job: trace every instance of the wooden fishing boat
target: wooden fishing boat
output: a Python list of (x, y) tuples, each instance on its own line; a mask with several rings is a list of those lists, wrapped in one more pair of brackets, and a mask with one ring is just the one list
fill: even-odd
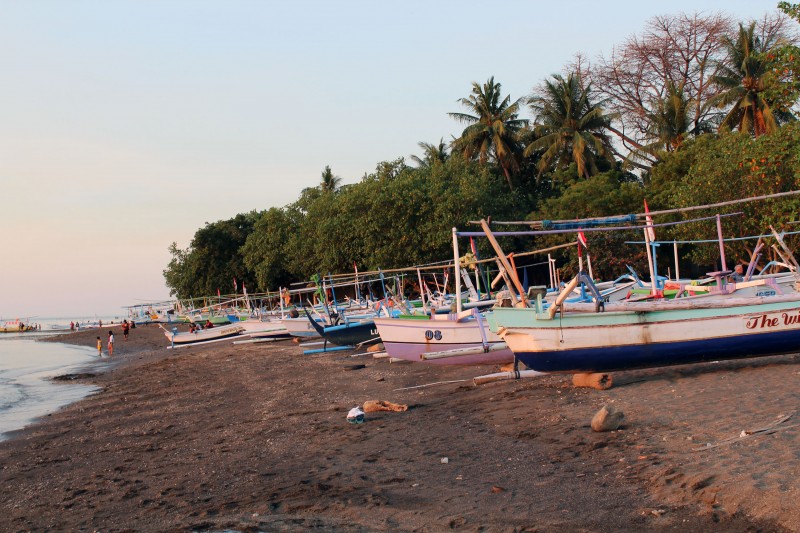
[(371, 344), (379, 342), (381, 340), (375, 325), (374, 319), (370, 318), (366, 318), (355, 320), (346, 320), (342, 323), (332, 324), (326, 324), (318, 322), (311, 314), (307, 313), (307, 319), (314, 330), (327, 342), (340, 346), (351, 346)]
[(603, 312), (597, 312), (594, 304), (572, 304), (565, 310), (547, 312), (540, 308), (496, 308), (489, 318), (489, 325), (508, 345), (517, 358), (531, 369), (544, 372), (599, 372), (781, 354), (800, 351), (800, 294), (793, 294), (763, 297), (693, 298), (644, 302), (626, 302), (607, 304)]
[(183, 345), (224, 339), (240, 335), (245, 330), (245, 326), (235, 324), (225, 326), (208, 328), (191, 332), (178, 332), (165, 330), (165, 335), (169, 341), (175, 345)]
[(425, 362), (442, 365), (455, 365), (503, 364), (513, 361), (513, 354), (502, 339), (490, 330), (484, 316), (476, 312), (469, 312), (465, 317), (454, 314), (446, 316), (436, 315), (432, 318), (425, 316), (415, 316), (395, 318), (378, 318), (374, 321), (386, 351), (390, 357), (417, 362)]
[(287, 338), (291, 336), (288, 330), (285, 328), (280, 320), (265, 320), (249, 319), (236, 322), (235, 324), (245, 328), (243, 334), (253, 338)]
[(312, 326), (306, 317), (296, 317), (292, 318), (285, 318), (281, 320), (281, 324), (288, 332), (292, 337), (306, 338), (304, 339), (319, 337), (319, 333)]
[[(656, 286), (648, 300), (607, 303), (597, 297), (593, 303), (564, 304), (581, 279), (581, 273), (568, 284), (546, 311), (541, 298), (529, 303), (518, 289), (519, 300), (512, 294), (512, 307), (495, 308), (489, 319), (490, 326), (508, 345), (517, 359), (534, 371), (590, 373), (782, 354), (800, 351), (800, 295), (795, 291), (784, 295), (775, 280), (754, 280), (726, 285), (724, 280), (733, 272), (726, 270), (720, 215), (716, 215), (722, 271), (708, 274), (716, 279), (716, 289), (703, 295), (672, 299), (658, 298)], [(485, 219), (479, 223), (510, 277), (511, 284), (520, 289), (520, 284)], [(752, 289), (763, 296), (740, 296), (739, 289)], [(652, 266), (651, 279), (656, 280)]]

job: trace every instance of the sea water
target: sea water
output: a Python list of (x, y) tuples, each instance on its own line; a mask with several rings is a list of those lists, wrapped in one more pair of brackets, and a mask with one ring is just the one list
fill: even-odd
[(73, 383), (53, 382), (52, 378), (59, 375), (83, 371), (90, 365), (99, 361), (96, 350), (92, 348), (47, 342), (36, 342), (36, 333), (0, 333), (0, 441), (8, 438), (7, 432), (21, 429), (42, 417), (97, 390), (97, 387)]

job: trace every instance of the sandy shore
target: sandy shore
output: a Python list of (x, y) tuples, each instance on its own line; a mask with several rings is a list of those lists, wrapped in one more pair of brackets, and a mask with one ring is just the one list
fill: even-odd
[[(800, 412), (800, 356), (790, 356), (614, 374), (615, 387), (607, 391), (574, 389), (567, 375), (473, 386), (470, 378), (494, 370), (399, 364), (343, 352), (307, 356), (292, 342), (232, 346), (229, 342), (171, 350), (157, 326), (137, 327), (126, 342), (118, 330), (115, 357), (88, 369), (84, 380), (102, 386), (102, 391), (62, 410), (0, 444), (0, 530), (188, 531), (192, 530), (289, 531), (312, 529), (323, 531), (793, 531), (800, 522)], [(349, 408), (372, 399), (408, 404), (409, 411), (369, 414), (365, 424), (353, 426), (344, 421)], [(588, 426), (593, 413), (609, 402), (625, 412), (625, 425), (616, 432), (594, 434)], [(103, 329), (64, 335), (59, 341), (90, 346)], [(786, 415), (793, 415), (768, 431), (739, 436), (771, 425)], [(452, 380), (466, 381), (412, 389), (407, 387)]]

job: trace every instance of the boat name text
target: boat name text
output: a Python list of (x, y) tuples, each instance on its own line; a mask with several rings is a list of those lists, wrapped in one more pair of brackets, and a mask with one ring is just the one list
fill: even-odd
[(746, 325), (746, 329), (759, 329), (776, 327), (780, 325), (791, 325), (800, 323), (800, 314), (793, 314), (783, 313), (778, 317), (770, 317), (765, 314), (748, 318)]

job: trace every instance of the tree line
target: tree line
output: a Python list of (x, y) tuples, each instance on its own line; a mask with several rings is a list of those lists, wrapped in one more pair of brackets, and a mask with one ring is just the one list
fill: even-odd
[[(796, 121), (800, 91), (799, 4), (779, 3), (780, 13), (741, 23), (722, 13), (662, 16), (651, 19), (643, 30), (593, 61), (579, 55), (566, 69), (535, 86), (530, 94), (513, 100), (493, 77), (482, 83), (473, 82), (470, 94), (456, 101), (462, 108), (448, 114), (465, 125), (461, 134), (448, 142), (418, 143), (422, 154), (380, 163), (358, 183), (346, 185), (326, 165), (318, 186), (305, 189), (294, 203), (207, 224), (196, 232), (188, 248), (170, 247), (171, 259), (163, 274), (172, 294), (182, 298), (228, 292), (235, 277), (253, 291), (273, 290), (319, 273), (395, 268), (440, 261), (452, 256), (451, 227), (464, 228), (467, 221), (490, 216), (497, 220), (565, 219), (642, 212), (645, 197), (652, 209), (690, 206), (796, 189), (800, 167), (800, 128)], [(785, 229), (798, 219), (798, 200), (784, 199), (731, 207), (725, 211), (743, 213), (725, 220), (728, 235), (760, 235), (771, 225)], [(598, 232), (588, 237), (596, 277), (615, 277), (627, 263), (643, 269), (646, 262), (643, 247), (625, 244), (641, 235)], [(717, 234), (708, 224), (694, 223), (657, 231), (659, 240), (705, 240)], [(714, 266), (716, 253), (713, 245), (682, 245), (679, 252), (683, 261)], [(570, 236), (503, 240), (507, 251), (532, 249), (565, 242)], [(755, 241), (732, 242), (728, 254), (748, 258)], [(567, 249), (558, 256), (570, 272), (576, 251)], [(479, 250), (489, 256), (487, 243), (479, 243)]]

